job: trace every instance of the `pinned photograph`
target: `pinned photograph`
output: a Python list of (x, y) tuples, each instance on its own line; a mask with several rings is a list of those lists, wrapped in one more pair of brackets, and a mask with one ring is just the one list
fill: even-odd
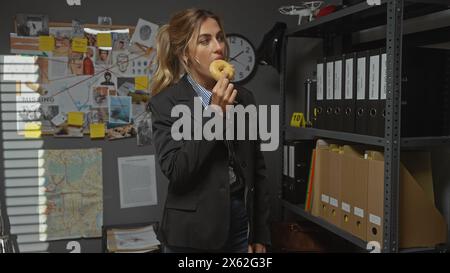
[(72, 20), (72, 37), (83, 37), (84, 35), (84, 29), (82, 24), (80, 20)]
[(112, 25), (112, 19), (111, 17), (103, 16), (98, 16), (98, 24), (101, 25)]
[(114, 140), (119, 139), (128, 138), (136, 136), (136, 132), (134, 127), (132, 127), (134, 126), (130, 124), (128, 125), (120, 126), (112, 128), (107, 129), (106, 135), (108, 140)]
[(127, 49), (129, 45), (130, 42), (129, 31), (130, 30), (126, 29), (125, 32), (112, 32), (111, 34), (112, 36), (113, 50), (123, 51)]
[(108, 66), (112, 64), (111, 51), (109, 50), (99, 49), (98, 47), (97, 52), (95, 64), (98, 65)]
[(57, 127), (55, 130), (54, 136), (57, 137), (66, 137), (71, 138), (69, 137), (82, 138), (83, 136), (83, 127), (79, 127), (64, 125)]
[(88, 46), (92, 47), (96, 47), (97, 45), (97, 35), (94, 33), (89, 33), (85, 31), (84, 33), (84, 37), (88, 40)]
[(56, 126), (60, 126), (64, 124), (67, 120), (67, 114), (62, 112), (61, 114), (61, 112), (56, 115), (56, 116), (51, 119), (52, 124)]
[(108, 96), (109, 119), (109, 122), (115, 124), (127, 124), (131, 123), (132, 112), (131, 97), (127, 96)]
[(47, 53), (44, 51), (40, 50), (39, 45), (39, 37), (34, 37), (18, 36), (18, 35), (14, 33), (10, 33), (10, 53), (17, 54), (23, 54), (30, 55), (43, 56), (47, 57)]
[(40, 108), (41, 112), (41, 116), (42, 128), (43, 133), (53, 133), (54, 126), (53, 125), (52, 121), (59, 113), (59, 106), (57, 105), (49, 105), (46, 107), (42, 107)]
[(128, 96), (132, 93), (135, 92), (135, 78), (129, 77), (119, 77), (118, 80), (118, 92), (120, 96)]
[(151, 113), (146, 113), (141, 119), (136, 121), (137, 135), (137, 144), (138, 146), (142, 146), (151, 145), (152, 143), (152, 128)]
[(138, 43), (147, 47), (154, 47), (155, 45), (155, 40), (156, 36), (159, 26), (155, 24), (140, 18), (135, 29), (134, 33), (132, 37), (132, 42), (134, 42)]
[(100, 85), (107, 86), (116, 86), (116, 81), (115, 76), (113, 80), (113, 76), (111, 72), (107, 71), (103, 73), (103, 77), (99, 78), (101, 82), (100, 81)]
[(69, 68), (69, 71), (71, 75), (84, 75), (83, 70), (84, 55), (83, 53), (75, 52), (70, 52), (69, 55), (69, 60), (68, 64)]
[(83, 75), (94, 75), (95, 73), (95, 65), (94, 67), (95, 54), (96, 50), (95, 47), (89, 47), (88, 46), (87, 51), (84, 55), (83, 64)]
[(99, 107), (101, 108), (91, 108), (90, 112), (88, 114), (90, 123), (104, 123), (106, 124), (108, 121), (108, 108), (104, 107), (103, 108)]
[(48, 20), (49, 22), (48, 15), (30, 14), (16, 14), (16, 20), (17, 34), (20, 36), (31, 36), (36, 37), (42, 35), (49, 35)]
[(90, 132), (90, 125), (93, 124), (103, 123), (106, 124), (108, 119), (108, 109), (106, 108), (92, 108), (84, 115), (85, 121), (84, 119), (83, 132), (85, 134), (89, 134)]
[(128, 71), (130, 63), (129, 60), (129, 55), (123, 52), (117, 51), (113, 51), (113, 61), (115, 70), (119, 70), (119, 74), (126, 74), (127, 70)]
[(114, 87), (102, 86), (98, 86), (93, 88), (92, 97), (92, 106), (96, 108), (108, 107), (108, 103), (107, 98), (110, 96), (116, 96), (117, 92)]
[(56, 57), (67, 57), (69, 54), (71, 47), (72, 28), (70, 27), (51, 27), (49, 31), (50, 35), (54, 36), (55, 40), (55, 48), (53, 52), (53, 56)]

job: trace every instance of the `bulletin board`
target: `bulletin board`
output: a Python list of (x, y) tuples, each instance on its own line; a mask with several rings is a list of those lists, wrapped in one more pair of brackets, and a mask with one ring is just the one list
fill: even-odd
[[(32, 56), (36, 56), (35, 74), (25, 81), (21, 81), (16, 88), (17, 94), (16, 100), (18, 108), (18, 132), (38, 131), (42, 134), (57, 137), (82, 137), (89, 134), (92, 139), (103, 138), (109, 140), (131, 137), (137, 137), (137, 145), (146, 145), (150, 140), (148, 136), (151, 129), (150, 114), (146, 107), (150, 97), (150, 80), (156, 68), (154, 60), (156, 55), (154, 40), (158, 26), (140, 19), (137, 26), (85, 24), (81, 28), (81, 32), (77, 34), (73, 23), (64, 23), (52, 22), (48, 23), (48, 31), (35, 36), (24, 36), (20, 29), (21, 23), (16, 22), (16, 32), (10, 35), (11, 53)], [(150, 29), (150, 35), (142, 31), (135, 35), (135, 28)], [(142, 36), (151, 42), (142, 42)], [(33, 125), (36, 121), (40, 126)]]
[[(136, 26), (116, 25), (84, 24), (78, 31), (75, 23), (48, 22), (44, 19), (32, 16), (18, 20), (40, 22), (40, 30), (30, 32), (30, 28), (20, 28), (25, 23), (15, 22), (15, 33), (10, 33), (10, 60), (3, 59), (2, 64), (8, 63), (10, 71), (2, 79), (2, 111), (8, 111), (8, 124), (15, 123), (14, 136), (8, 133), (4, 140), (30, 140), (26, 157), (33, 158), (44, 151), (43, 158), (45, 174), (35, 173), (20, 188), (16, 188), (16, 178), (5, 177), (5, 182), (7, 206), (13, 204), (17, 213), (9, 215), (11, 231), (25, 228), (16, 221), (31, 206), (39, 208), (38, 214), (47, 216), (45, 235), (40, 229), (43, 223), (38, 223), (39, 230), (29, 230), (26, 235), (18, 234), (19, 241), (27, 238), (25, 243), (18, 245), (29, 251), (38, 251), (43, 237), (52, 244), (43, 251), (59, 252), (66, 247), (65, 240), (79, 240), (83, 248), (98, 252), (99, 242), (91, 244), (90, 239), (101, 237), (101, 228), (105, 226), (159, 220), (162, 206), (155, 196), (165, 196), (165, 189), (156, 185), (156, 177), (152, 178), (152, 203), (140, 202), (145, 205), (124, 207), (122, 203), (121, 176), (126, 180), (127, 173), (120, 175), (118, 171), (118, 161), (133, 157), (151, 157), (151, 164), (143, 165), (135, 164), (132, 168), (140, 170), (150, 169), (152, 176), (157, 176), (160, 183), (162, 174), (155, 162), (151, 134), (151, 114), (146, 107), (151, 95), (150, 85), (152, 76), (155, 71), (155, 38), (158, 26), (140, 18)], [(75, 210), (79, 208), (86, 214), (60, 219), (66, 227), (55, 232), (52, 228), (63, 225), (49, 223), (55, 219), (50, 217), (52, 213), (69, 208)], [(9, 146), (4, 146), (5, 154), (12, 154), (11, 158), (2, 158), (9, 163), (18, 159)], [(89, 194), (90, 198), (71, 198), (67, 190), (77, 192), (81, 196)], [(68, 222), (79, 216), (84, 220), (74, 225)], [(25, 224), (31, 228), (36, 226), (33, 217)], [(34, 196), (46, 196), (46, 203), (34, 203), (42, 199)], [(36, 140), (43, 140), (41, 146), (35, 147)], [(25, 190), (30, 197), (24, 199), (21, 195)], [(69, 166), (64, 174), (59, 171)], [(9, 117), (13, 111), (16, 117)], [(93, 176), (97, 179), (84, 179)], [(27, 169), (31, 174), (35, 170)], [(84, 204), (80, 200), (90, 201)], [(74, 232), (74, 226), (80, 228)]]

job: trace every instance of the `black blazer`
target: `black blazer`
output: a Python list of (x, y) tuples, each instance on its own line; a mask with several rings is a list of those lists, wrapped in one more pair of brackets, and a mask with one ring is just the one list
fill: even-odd
[[(186, 247), (199, 249), (212, 250), (220, 248), (224, 245), (228, 235), (230, 206), (230, 194), (228, 164), (228, 153), (223, 141), (219, 140), (187, 140), (175, 141), (171, 136), (171, 126), (178, 118), (171, 117), (171, 110), (175, 105), (183, 104), (189, 107), (193, 114), (194, 104), (194, 99), (197, 95), (185, 76), (175, 84), (163, 90), (149, 101), (152, 114), (153, 138), (155, 145), (156, 155), (162, 171), (169, 180), (168, 192), (160, 227), (158, 231), (158, 239), (169, 246)], [(260, 150), (260, 141), (234, 141), (236, 158), (237, 163), (241, 166), (245, 182), (245, 195), (246, 205), (249, 221), (249, 243), (257, 243), (270, 244), (269, 217), (269, 205), (268, 182), (266, 178), (266, 169), (263, 156)], [(255, 104), (253, 94), (244, 88), (237, 86), (238, 94), (235, 100), (241, 105)], [(249, 123), (247, 114), (246, 127)], [(202, 124), (207, 120), (203, 119)]]

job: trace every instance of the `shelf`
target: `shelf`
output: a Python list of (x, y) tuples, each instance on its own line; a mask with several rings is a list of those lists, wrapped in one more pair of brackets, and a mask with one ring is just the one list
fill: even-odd
[[(318, 18), (310, 22), (288, 29), (286, 33), (287, 36), (302, 37), (314, 37), (319, 38), (329, 34), (334, 35), (349, 33), (371, 28), (378, 26), (385, 25), (387, 20), (386, 11), (386, 0), (381, 0), (382, 5), (376, 6), (369, 6), (366, 1), (347, 7), (341, 9), (326, 16)], [(404, 19), (408, 19), (425, 15), (445, 10), (449, 8), (449, 4), (442, 0), (421, 1), (417, 0), (407, 0), (404, 5)]]
[(448, 1), (449, 0), (407, 0), (408, 2), (419, 3), (430, 3), (446, 5), (450, 7), (450, 5)]
[[(384, 146), (385, 141), (384, 138), (372, 136), (349, 133), (343, 132), (312, 128), (302, 128), (286, 127), (287, 137), (291, 136), (295, 138), (302, 139), (313, 139), (317, 137), (327, 138), (358, 143), (377, 146)], [(450, 145), (450, 136), (434, 136), (430, 137), (406, 137), (401, 139), (401, 148), (422, 148), (443, 146)]]
[(450, 136), (438, 136), (434, 137), (412, 137), (402, 138), (401, 141), (401, 147), (404, 148), (411, 148), (428, 147), (450, 145)]
[[(366, 242), (351, 234), (320, 218), (316, 217), (309, 213), (304, 210), (301, 206), (293, 204), (285, 200), (280, 199), (284, 207), (294, 213), (322, 227), (348, 241), (361, 248), (365, 250), (367, 249), (367, 242)], [(399, 253), (441, 253), (448, 252), (448, 246), (438, 246), (435, 248), (419, 248), (399, 249)]]
[(297, 138), (304, 139), (312, 139), (315, 137), (320, 137), (346, 141), (378, 146), (384, 146), (384, 138), (364, 135), (335, 131), (326, 130), (313, 128), (299, 128), (287, 127), (286, 130), (289, 134)]
[(314, 216), (307, 212), (301, 207), (297, 205), (292, 204), (286, 201), (281, 199), (282, 204), (285, 208), (302, 217), (312, 222), (343, 238), (349, 241), (362, 249), (366, 249), (367, 244), (366, 242), (351, 234), (335, 226), (320, 218)]

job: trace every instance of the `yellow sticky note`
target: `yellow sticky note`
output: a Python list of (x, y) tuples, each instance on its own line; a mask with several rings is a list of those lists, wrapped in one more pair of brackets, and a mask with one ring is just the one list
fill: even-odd
[(91, 124), (90, 125), (90, 136), (92, 139), (95, 138), (104, 138), (105, 136), (105, 124), (103, 123), (93, 123)]
[(25, 138), (40, 138), (42, 133), (41, 130), (41, 125), (40, 123), (32, 122), (27, 122), (29, 123), (25, 123)]
[(135, 89), (138, 90), (147, 90), (148, 88), (149, 81), (147, 76), (137, 76), (139, 77), (135, 77)]
[(83, 126), (84, 120), (84, 113), (82, 112), (69, 112), (68, 115), (68, 125), (71, 126)]
[(112, 46), (112, 40), (111, 33), (100, 33), (98, 34), (97, 35), (97, 46), (100, 47), (107, 47), (111, 48)]
[(306, 126), (306, 122), (303, 113), (299, 112), (294, 112), (296, 113), (293, 113), (290, 125), (292, 127), (304, 127)]
[(86, 38), (74, 38), (72, 41), (72, 51), (74, 52), (78, 52), (83, 53), (87, 52), (87, 48), (88, 42)]
[(39, 36), (39, 50), (42, 51), (53, 51), (55, 48), (55, 40), (53, 36)]

